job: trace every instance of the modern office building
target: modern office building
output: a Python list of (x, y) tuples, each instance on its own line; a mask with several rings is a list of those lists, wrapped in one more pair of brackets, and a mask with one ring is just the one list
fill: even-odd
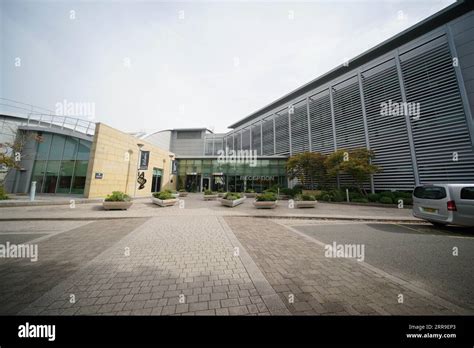
[(30, 192), (31, 183), (35, 183), (35, 189), (37, 194), (77, 194), (89, 198), (105, 196), (113, 191), (122, 191), (132, 196), (147, 196), (164, 188), (175, 189), (176, 185), (172, 169), (172, 165), (175, 159), (173, 154), (136, 137), (112, 128), (102, 123), (95, 123), (71, 117), (39, 114), (26, 117), (6, 115), (0, 115), (0, 126), (1, 144), (20, 144), (18, 167), (7, 172), (3, 169), (6, 192), (20, 194)]
[[(145, 195), (168, 186), (200, 191), (207, 188), (240, 191), (250, 188), (260, 191), (274, 185), (294, 185), (286, 178), (285, 167), (287, 156), (307, 151), (328, 154), (339, 149), (369, 148), (375, 152), (374, 163), (383, 169), (366, 184), (373, 190), (411, 190), (415, 184), (433, 182), (474, 182), (474, 6), (472, 1), (459, 1), (454, 4), (269, 104), (231, 125), (229, 132), (216, 134), (205, 128), (170, 129), (148, 135), (123, 133), (101, 124), (68, 124), (69, 120), (50, 120), (4, 116), (0, 120), (35, 136), (28, 146), (20, 168), (7, 176), (7, 191), (12, 192), (27, 192), (31, 181), (37, 181), (37, 191), (44, 193), (82, 193), (88, 197), (102, 196), (113, 190), (122, 190), (134, 195)], [(227, 149), (256, 152), (254, 163), (221, 162), (219, 154)], [(141, 160), (142, 153), (147, 153), (152, 164), (142, 171), (130, 164)], [(143, 174), (148, 182), (137, 191), (137, 177)], [(10, 137), (15, 133), (2, 127), (2, 137)], [(351, 184), (346, 177), (340, 176), (338, 185)], [(124, 163), (123, 158), (128, 158), (130, 162)]]
[[(373, 150), (376, 156), (374, 163), (384, 170), (375, 176), (369, 185), (375, 190), (411, 190), (415, 184), (431, 182), (474, 182), (474, 122), (473, 118), (474, 100), (474, 19), (473, 2), (459, 1), (421, 22), (242, 119), (230, 125), (231, 131), (216, 138), (211, 134), (195, 132), (192, 151), (180, 144), (190, 140), (179, 139), (179, 129), (171, 142), (178, 159), (187, 168), (180, 171), (180, 175), (198, 175), (204, 187), (208, 179), (213, 180), (214, 172), (230, 173), (225, 169), (215, 168), (213, 162), (218, 150), (228, 148), (235, 150), (255, 150), (263, 163), (273, 162), (277, 168), (280, 162), (271, 158), (284, 158), (307, 150), (327, 154), (339, 149), (369, 148)], [(239, 189), (245, 185), (239, 181), (247, 169), (240, 168), (231, 173), (231, 188)], [(341, 177), (341, 184), (347, 183), (347, 178)]]

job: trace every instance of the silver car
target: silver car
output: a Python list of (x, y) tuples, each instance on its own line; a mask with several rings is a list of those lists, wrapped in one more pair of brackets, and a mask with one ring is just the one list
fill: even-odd
[(474, 226), (474, 184), (456, 184), (435, 183), (431, 184), (426, 184), (415, 187), (413, 194), (413, 215), (418, 218), (426, 220), (436, 225), (443, 225), (452, 224), (464, 226)]

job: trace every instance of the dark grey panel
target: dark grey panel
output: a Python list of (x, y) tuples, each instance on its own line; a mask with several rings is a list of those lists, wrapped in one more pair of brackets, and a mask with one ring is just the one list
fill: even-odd
[(397, 72), (394, 59), (384, 65), (385, 69), (373, 75), (370, 71), (362, 73), (362, 84), (364, 92), (364, 101), (366, 110), (370, 148), (376, 153), (373, 163), (381, 167), (383, 171), (378, 174), (374, 175), (374, 184), (377, 189), (393, 189), (408, 190), (412, 189), (415, 183), (414, 179), (412, 162), (408, 139), (407, 128), (404, 116), (392, 112), (386, 113), (383, 107), (388, 107), (389, 103), (401, 103), (402, 99)]
[(312, 151), (328, 154), (334, 151), (334, 140), (332, 127), (330, 98), (328, 90), (324, 90), (324, 91), (310, 97), (309, 102), (310, 114)]
[[(419, 174), (421, 183), (438, 181), (455, 182), (474, 181), (474, 155), (457, 82), (448, 45), (444, 44), (434, 49), (430, 49), (416, 56), (402, 62), (402, 70), (408, 102), (420, 103), (420, 118), (411, 122)], [(458, 153), (458, 161), (453, 161), (454, 153)]]

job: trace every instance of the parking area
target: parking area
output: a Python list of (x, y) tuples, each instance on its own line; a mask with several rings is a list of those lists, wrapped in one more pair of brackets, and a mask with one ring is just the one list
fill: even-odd
[(440, 228), (427, 224), (357, 223), (343, 221), (320, 224), (306, 224), (293, 225), (294, 228), (319, 241), (326, 244), (351, 244), (364, 245), (365, 254), (364, 261), (369, 264), (398, 277), (404, 279), (435, 293), (449, 297), (461, 306), (474, 308), (474, 271), (473, 267), (474, 257), (474, 231), (469, 228), (452, 226)]

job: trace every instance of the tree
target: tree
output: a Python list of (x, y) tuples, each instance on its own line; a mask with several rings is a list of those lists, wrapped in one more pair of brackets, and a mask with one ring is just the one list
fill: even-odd
[[(30, 136), (28, 136), (26, 132), (17, 132), (15, 139), (12, 143), (8, 142), (4, 143), (0, 143), (0, 167), (2, 171), (7, 173), (12, 169), (20, 169), (20, 163), (22, 159), (22, 152)], [(0, 175), (0, 186), (3, 186), (4, 177)]]
[(380, 167), (372, 164), (372, 161), (375, 157), (375, 153), (371, 150), (364, 148), (357, 148), (359, 149), (347, 150), (338, 150), (327, 157), (325, 164), (328, 169), (328, 174), (333, 177), (343, 173), (349, 175), (353, 180), (357, 188), (363, 195), (368, 195), (363, 186), (369, 179), (371, 175), (382, 171)]
[(324, 186), (327, 180), (327, 174), (325, 164), (325, 156), (316, 152), (306, 152), (297, 154), (290, 157), (287, 162), (286, 168), (289, 179), (298, 179), (303, 184), (310, 184), (313, 189), (314, 186), (315, 181), (320, 185)]

